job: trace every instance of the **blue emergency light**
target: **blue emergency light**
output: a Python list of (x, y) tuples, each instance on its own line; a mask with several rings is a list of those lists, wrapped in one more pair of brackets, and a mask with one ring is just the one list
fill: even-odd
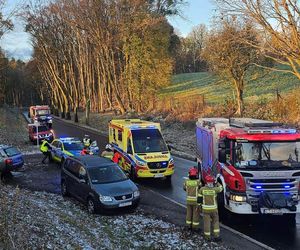
[(288, 188), (292, 187), (289, 185), (285, 185), (284, 188), (288, 189)]
[(263, 186), (257, 186), (254, 188), (259, 189), (263, 188), (261, 187)]

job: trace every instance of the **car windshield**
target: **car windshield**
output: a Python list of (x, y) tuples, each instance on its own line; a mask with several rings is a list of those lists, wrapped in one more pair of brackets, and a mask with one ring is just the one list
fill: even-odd
[(119, 166), (115, 165), (107, 165), (109, 166), (105, 166), (89, 168), (88, 171), (92, 184), (100, 184), (118, 182), (123, 181), (128, 179), (126, 175), (124, 173), (120, 168)]
[(64, 149), (68, 151), (71, 150), (83, 150), (84, 146), (81, 142), (65, 142), (64, 145)]
[(144, 153), (159, 152), (168, 151), (167, 147), (165, 143), (159, 130), (157, 129), (141, 129), (139, 130), (132, 130), (131, 133), (132, 131), (133, 144), (135, 153)]
[[(38, 132), (47, 132), (49, 129), (47, 126), (38, 126)], [(37, 127), (35, 126), (33, 126), (33, 132), (36, 133), (37, 131)]]
[(10, 157), (21, 154), (19, 150), (13, 147), (11, 147), (4, 149), (4, 150), (8, 157)]
[(299, 158), (299, 154), (300, 142), (251, 142), (244, 143), (236, 142), (235, 147), (235, 166), (238, 168), (279, 168), (284, 167), (282, 168), (292, 167), (290, 168), (300, 167)]
[(42, 115), (46, 115), (50, 114), (50, 110), (44, 109), (46, 110), (38, 110), (36, 111), (37, 115), (41, 116)]

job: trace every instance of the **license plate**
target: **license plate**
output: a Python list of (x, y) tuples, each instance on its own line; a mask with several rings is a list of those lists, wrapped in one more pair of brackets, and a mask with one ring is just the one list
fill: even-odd
[(155, 173), (154, 178), (161, 178), (165, 176), (161, 173), (157, 174), (156, 175)]
[(262, 209), (262, 212), (265, 214), (283, 214), (283, 212), (279, 209)]
[(133, 205), (132, 204), (132, 202), (123, 202), (125, 203), (121, 203), (120, 202), (119, 207), (124, 207)]

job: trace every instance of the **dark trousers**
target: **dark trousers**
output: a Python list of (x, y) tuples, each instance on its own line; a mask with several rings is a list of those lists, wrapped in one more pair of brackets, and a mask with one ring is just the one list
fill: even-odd
[(44, 156), (43, 160), (42, 158), (42, 163), (45, 163), (45, 161), (48, 157), (49, 159), (49, 152), (43, 152)]

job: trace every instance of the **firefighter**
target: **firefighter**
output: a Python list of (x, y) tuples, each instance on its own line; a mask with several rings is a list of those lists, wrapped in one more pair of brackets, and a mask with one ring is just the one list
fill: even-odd
[(113, 156), (114, 158), (114, 153), (110, 144), (107, 144), (105, 147), (105, 149), (101, 154), (102, 157), (105, 157), (111, 160), (112, 160)]
[(214, 179), (211, 175), (207, 175), (205, 178), (206, 185), (200, 189), (200, 196), (201, 194), (203, 199), (202, 202), (202, 207), (204, 226), (204, 238), (207, 240), (211, 240), (211, 226), (213, 229), (213, 234), (215, 241), (219, 241), (221, 240), (220, 235), (219, 218), (218, 214), (217, 199), (217, 194), (223, 191), (222, 187), (218, 182), (215, 186), (214, 184), (215, 180)]
[(196, 167), (192, 167), (189, 171), (189, 177), (184, 183), (184, 189), (187, 193), (187, 197), (186, 201), (187, 205), (186, 224), (190, 229), (193, 229), (198, 230), (200, 226), (200, 207), (198, 204), (198, 193), (201, 186), (201, 182), (198, 178), (198, 171)]
[(42, 159), (42, 163), (45, 164), (45, 161), (48, 157), (49, 159), (50, 153), (50, 151), (52, 148), (48, 141), (46, 140), (44, 140), (41, 145), (40, 147), (40, 151), (44, 154), (44, 158)]
[(91, 143), (91, 140), (89, 135), (85, 135), (83, 139), (83, 143), (85, 148), (86, 148), (90, 147)]

